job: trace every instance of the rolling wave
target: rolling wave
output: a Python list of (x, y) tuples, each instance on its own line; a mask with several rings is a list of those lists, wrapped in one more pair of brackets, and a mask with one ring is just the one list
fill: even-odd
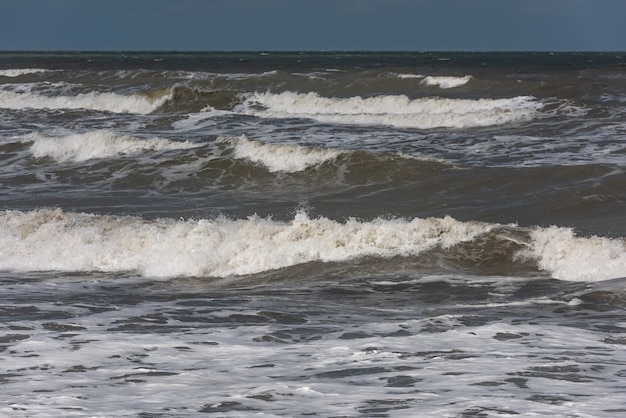
[(265, 118), (307, 118), (326, 123), (377, 125), (383, 125), (396, 127), (426, 129), (442, 127), (461, 128), (497, 125), (533, 119), (544, 105), (533, 97), (522, 96), (506, 99), (454, 99), (431, 97), (412, 100), (403, 95), (388, 95), (382, 96), (337, 98), (323, 97), (316, 93), (297, 93), (288, 91), (279, 94), (269, 93), (254, 93), (247, 96), (244, 103), (234, 109), (243, 113)]
[(335, 159), (345, 151), (315, 148), (288, 144), (271, 144), (253, 140), (244, 135), (239, 137), (222, 137), (218, 138), (218, 143), (227, 144), (234, 148), (234, 154), (235, 158), (247, 160), (265, 167), (271, 172), (287, 172), (291, 173), (307, 169)]
[(34, 68), (24, 68), (20, 69), (10, 69), (0, 70), (0, 77), (12, 77), (10, 78), (19, 77), (25, 75), (40, 73), (48, 72), (49, 70)]
[(140, 153), (146, 151), (161, 151), (193, 148), (199, 146), (188, 141), (178, 142), (160, 138), (151, 138), (147, 139), (126, 135), (120, 135), (110, 130), (98, 130), (55, 137), (34, 133), (26, 136), (21, 140), (28, 143), (33, 142), (30, 146), (30, 151), (35, 158), (51, 158), (58, 162), (80, 162), (92, 159), (98, 159)]
[(291, 222), (280, 222), (254, 216), (240, 220), (221, 218), (210, 220), (176, 221), (167, 219), (148, 221), (133, 217), (103, 216), (44, 209), (29, 212), (9, 211), (0, 213), (0, 241), (4, 249), (0, 261), (0, 269), (24, 271), (50, 270), (69, 271), (136, 271), (143, 275), (156, 277), (201, 276), (221, 277), (250, 274), (316, 261), (337, 262), (365, 256), (390, 257), (400, 255), (408, 256), (418, 254), (438, 246), (447, 248), (488, 231), (492, 227), (479, 223), (462, 223), (451, 218), (435, 219), (377, 219), (366, 223), (355, 219), (341, 223), (322, 217), (313, 219), (303, 213), (297, 214)]
[[(19, 143), (28, 144), (28, 150), (34, 158), (49, 158), (58, 163), (74, 162), (78, 163), (90, 160), (127, 158), (133, 156), (144, 158), (146, 152), (182, 151), (177, 157), (187, 160), (202, 157), (186, 154), (185, 150), (200, 148), (207, 144), (184, 141), (176, 141), (163, 138), (143, 138), (135, 136), (119, 134), (111, 130), (97, 130), (65, 135), (49, 136), (35, 132), (19, 138)], [(249, 138), (245, 134), (237, 137), (219, 136), (214, 143), (220, 147), (211, 147), (210, 153), (225, 156), (230, 153), (234, 159), (260, 166), (271, 172), (283, 172), (292, 173), (305, 170), (335, 159), (348, 151), (310, 147), (293, 144), (281, 144), (269, 143)]]
[(466, 76), (461, 77), (447, 76), (428, 76), (423, 79), (421, 83), (428, 86), (436, 86), (443, 89), (449, 89), (459, 87), (465, 85), (472, 80), (472, 76)]
[(347, 262), (365, 257), (381, 258), (400, 257), (414, 257), (434, 250), (476, 265), (493, 261), (493, 247), (513, 249), (497, 262), (512, 265), (530, 260), (553, 277), (573, 281), (596, 281), (626, 276), (626, 247), (623, 240), (598, 237), (576, 237), (571, 229), (557, 227), (526, 229), (479, 222), (461, 222), (451, 218), (376, 219), (363, 221), (351, 218), (344, 222), (334, 221), (324, 217), (312, 218), (305, 213), (298, 212), (292, 220), (282, 222), (256, 216), (240, 219), (223, 218), (191, 220), (160, 219), (151, 221), (129, 216), (108, 216), (65, 212), (59, 209), (42, 209), (30, 211), (2, 211), (0, 217), (0, 270), (39, 271), (43, 270), (116, 272), (133, 271), (145, 276), (164, 278), (186, 276), (225, 277), (258, 273), (313, 262)]
[(111, 112), (112, 113), (125, 113), (148, 114), (154, 111), (170, 99), (170, 92), (152, 97), (140, 94), (132, 94), (126, 95), (110, 92), (90, 92), (73, 95), (59, 95), (51, 96), (39, 94), (31, 91), (22, 91), (0, 90), (0, 108), (17, 110), (32, 109), (46, 109), (50, 110), (65, 109), (80, 109)]

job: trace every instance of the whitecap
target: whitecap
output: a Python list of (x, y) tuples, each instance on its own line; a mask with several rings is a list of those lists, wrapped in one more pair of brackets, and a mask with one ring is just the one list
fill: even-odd
[(492, 228), (487, 224), (474, 222), (461, 222), (450, 218), (378, 219), (363, 221), (351, 218), (344, 222), (337, 222), (324, 217), (312, 218), (300, 211), (291, 221), (282, 222), (256, 216), (235, 220), (225, 218), (192, 220), (188, 221), (165, 219), (151, 221), (129, 216), (105, 216), (82, 213), (70, 213), (57, 209), (42, 209), (28, 212), (2, 211), (0, 215), (0, 270), (39, 271), (43, 270), (120, 272), (129, 270), (150, 277), (204, 276), (217, 277), (251, 274), (311, 262), (338, 262), (366, 256), (387, 257), (416, 255), (436, 247), (447, 248), (485, 233)]
[(31, 142), (30, 151), (35, 158), (51, 158), (58, 162), (79, 162), (93, 159), (106, 158), (145, 151), (162, 151), (197, 147), (197, 145), (187, 141), (183, 142), (172, 141), (164, 138), (141, 138), (128, 135), (120, 135), (110, 130), (97, 130), (61, 136), (46, 136), (42, 134), (35, 133), (25, 136), (21, 141), (26, 142)]
[(468, 75), (463, 77), (445, 76), (428, 76), (424, 78), (421, 82), (422, 84), (430, 86), (438, 86), (439, 88), (446, 89), (454, 88), (462, 86), (468, 83), (473, 78)]
[(404, 95), (388, 95), (369, 97), (330, 98), (321, 96), (316, 93), (297, 93), (288, 91), (279, 94), (269, 93), (254, 93), (249, 95), (244, 102), (234, 110), (239, 112), (265, 118), (307, 118), (326, 123), (374, 125), (384, 125), (397, 127), (427, 129), (441, 127), (460, 128), (497, 125), (533, 119), (544, 104), (530, 96), (521, 96), (503, 99), (451, 99), (434, 97), (411, 99)]
[(297, 172), (335, 159), (344, 152), (343, 151), (327, 149), (314, 148), (291, 144), (277, 144), (265, 143), (250, 139), (244, 135), (238, 137), (219, 137), (217, 142), (230, 144), (234, 149), (235, 158), (246, 159), (254, 163), (259, 164), (265, 167), (271, 172)]
[(597, 236), (583, 237), (578, 237), (571, 228), (552, 226), (546, 228), (536, 227), (531, 233), (532, 240), (528, 248), (520, 252), (518, 256), (537, 260), (538, 264), (541, 269), (549, 272), (554, 278), (573, 281), (596, 281), (622, 277), (626, 277), (626, 242), (620, 238), (610, 238)]
[(34, 74), (39, 73), (48, 72), (49, 70), (34, 68), (26, 68), (22, 69), (10, 69), (0, 70), (0, 76), (9, 77), (18, 77), (24, 75)]
[(171, 98), (171, 91), (153, 98), (140, 94), (122, 95), (110, 92), (91, 92), (74, 95), (66, 95), (50, 96), (34, 93), (30, 91), (18, 91), (0, 90), (0, 108), (20, 110), (25, 109), (82, 109), (104, 111), (115, 113), (125, 113), (148, 114), (154, 111)]
[(402, 74), (397, 74), (397, 78), (404, 79), (421, 79), (425, 77), (424, 75), (416, 74), (404, 73), (400, 73)]

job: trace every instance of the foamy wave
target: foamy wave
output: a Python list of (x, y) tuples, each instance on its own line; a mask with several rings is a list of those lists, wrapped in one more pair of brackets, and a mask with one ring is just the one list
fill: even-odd
[(133, 217), (103, 216), (46, 209), (28, 212), (12, 211), (0, 211), (0, 269), (19, 271), (101, 271), (105, 272), (132, 271), (152, 277), (201, 276), (221, 277), (250, 274), (316, 261), (328, 262), (342, 261), (365, 256), (387, 257), (415, 255), (436, 247), (447, 248), (490, 231), (490, 225), (471, 222), (459, 222), (449, 217), (405, 220), (401, 219), (376, 219), (370, 222), (363, 222), (353, 219), (341, 223), (321, 217), (314, 219), (300, 212), (288, 223), (254, 216), (241, 220), (224, 219), (184, 221), (180, 220), (161, 220), (149, 221)]
[(31, 68), (27, 68), (25, 69), (12, 69), (0, 70), (0, 76), (9, 77), (18, 77), (22, 75), (26, 75), (30, 74), (46, 72), (50, 70)]
[(22, 141), (32, 143), (30, 150), (33, 156), (37, 158), (49, 157), (59, 162), (79, 162), (91, 159), (104, 158), (144, 151), (159, 151), (190, 148), (198, 146), (189, 142), (177, 142), (159, 138), (144, 139), (127, 135), (119, 135), (112, 131), (106, 130), (99, 130), (62, 136), (50, 137), (36, 133), (28, 135)]
[(594, 236), (586, 238), (576, 236), (571, 228), (553, 227), (546, 228), (536, 228), (531, 233), (531, 242), (528, 249), (518, 255), (536, 259), (540, 268), (551, 273), (554, 278), (573, 281), (595, 281), (614, 278), (626, 277), (626, 242), (622, 239), (616, 239)]
[(425, 77), (424, 75), (416, 74), (411, 74), (403, 73), (401, 74), (397, 74), (397, 77), (401, 79), (416, 79), (420, 78), (420, 79)]
[(421, 83), (425, 85), (432, 86), (437, 86), (443, 89), (447, 89), (459, 87), (468, 83), (473, 77), (469, 76), (458, 77), (448, 76), (428, 76), (423, 79)]
[(270, 144), (252, 140), (244, 135), (240, 137), (222, 137), (218, 138), (218, 142), (231, 144), (234, 148), (235, 158), (245, 159), (264, 166), (271, 172), (294, 172), (306, 170), (308, 168), (333, 160), (343, 153), (337, 150), (325, 149), (319, 149), (295, 145), (283, 144)]
[[(338, 222), (323, 217), (313, 218), (304, 213), (297, 213), (292, 221), (282, 222), (256, 216), (237, 220), (222, 217), (188, 221), (168, 219), (150, 220), (127, 216), (104, 216), (81, 213), (68, 213), (58, 209), (44, 209), (27, 212), (0, 211), (0, 270), (29, 271), (57, 270), (62, 271), (92, 271), (111, 272), (134, 271), (149, 277), (201, 276), (222, 277), (251, 274), (312, 262), (340, 262), (367, 256), (385, 258), (400, 256), (414, 256), (436, 248), (449, 249), (460, 243), (474, 241), (473, 245), (481, 245), (477, 238), (493, 232), (499, 238), (501, 225), (476, 222), (461, 222), (451, 218), (377, 219), (368, 222), (354, 219)], [(571, 229), (555, 227), (534, 229), (517, 244), (528, 247), (516, 254), (513, 258), (534, 260), (540, 268), (558, 279), (573, 281), (598, 281), (626, 276), (626, 244), (624, 240), (601, 237), (577, 237)]]
[(21, 109), (82, 109), (102, 111), (106, 111), (114, 113), (126, 113), (149, 114), (165, 103), (171, 97), (171, 93), (161, 95), (155, 98), (151, 98), (139, 94), (127, 95), (123, 95), (107, 92), (96, 92), (84, 93), (72, 96), (46, 96), (26, 91), (19, 92), (4, 90), (0, 92), (0, 108), (20, 110)]
[(531, 119), (544, 105), (533, 97), (523, 96), (506, 99), (485, 99), (471, 100), (467, 99), (423, 98), (412, 100), (403, 95), (393, 95), (370, 97), (330, 98), (322, 97), (315, 93), (305, 93), (284, 92), (279, 94), (265, 93), (253, 93), (236, 110), (259, 117), (276, 118), (291, 118), (295, 117), (308, 118), (326, 123), (385, 125), (399, 127), (426, 129), (440, 127), (460, 128), (495, 125)]

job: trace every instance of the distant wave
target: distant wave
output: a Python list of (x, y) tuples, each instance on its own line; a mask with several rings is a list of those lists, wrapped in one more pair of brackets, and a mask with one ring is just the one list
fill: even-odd
[(423, 79), (421, 83), (425, 85), (432, 86), (437, 86), (443, 89), (447, 89), (459, 87), (464, 85), (468, 83), (472, 78), (470, 75), (462, 77), (444, 76), (428, 76)]
[(36, 133), (28, 135), (23, 138), (22, 142), (32, 142), (30, 149), (33, 156), (37, 158), (49, 157), (59, 162), (78, 162), (91, 159), (104, 158), (150, 150), (159, 151), (190, 148), (198, 146), (189, 142), (177, 142), (159, 138), (151, 138), (147, 139), (126, 135), (119, 135), (109, 130), (98, 130), (61, 136), (47, 136)]
[(148, 114), (157, 109), (169, 99), (171, 92), (165, 92), (155, 97), (139, 94), (122, 95), (109, 92), (95, 92), (83, 93), (71, 96), (67, 95), (49, 96), (27, 91), (20, 91), (0, 90), (0, 108), (20, 110), (25, 109), (81, 109), (103, 111), (115, 113), (125, 113)]
[(316, 93), (304, 93), (284, 92), (279, 94), (269, 93), (258, 93), (250, 94), (241, 105), (237, 106), (234, 110), (259, 117), (274, 118), (308, 118), (325, 123), (384, 125), (397, 127), (425, 129), (441, 127), (460, 128), (495, 125), (532, 119), (544, 105), (531, 96), (521, 96), (505, 99), (452, 99), (432, 97), (428, 98), (411, 99), (403, 95), (390, 95), (370, 97), (329, 98), (320, 96)]
[(465, 85), (473, 79), (472, 75), (460, 76), (428, 76), (417, 74), (402, 73), (400, 74), (396, 74), (396, 77), (402, 79), (421, 79), (420, 84), (428, 86), (436, 86), (442, 89), (449, 89), (459, 87)]
[(234, 146), (235, 158), (246, 159), (254, 163), (260, 164), (266, 167), (270, 172), (295, 172), (304, 170), (308, 168), (337, 158), (343, 151), (328, 149), (321, 149), (288, 144), (270, 144), (250, 139), (244, 135), (239, 137), (222, 137), (218, 138), (218, 143), (225, 143)]
[(18, 77), (24, 75), (39, 73), (50, 71), (49, 70), (33, 68), (26, 68), (24, 69), (10, 69), (0, 70), (0, 77)]
[[(217, 277), (252, 274), (312, 262), (342, 262), (362, 257), (411, 257), (436, 249), (453, 255), (480, 264), (482, 256), (492, 260), (493, 241), (500, 250), (513, 242), (518, 249), (507, 255), (509, 263), (531, 260), (555, 278), (574, 281), (596, 281), (626, 276), (626, 248), (624, 240), (599, 237), (576, 237), (571, 229), (557, 227), (525, 229), (480, 222), (461, 222), (449, 217), (440, 218), (386, 219), (334, 221), (323, 217), (312, 218), (305, 213), (297, 213), (292, 220), (283, 222), (254, 216), (244, 219), (217, 218), (184, 221), (171, 219), (149, 220), (127, 216), (108, 216), (65, 212), (59, 209), (42, 209), (25, 212), (17, 211), (0, 211), (0, 270), (39, 271), (43, 270), (116, 272), (131, 271), (150, 277), (204, 276)], [(480, 239), (489, 236), (492, 244)]]
[(408, 74), (402, 73), (404, 74), (397, 74), (397, 77), (401, 79), (422, 79), (426, 76), (418, 74)]

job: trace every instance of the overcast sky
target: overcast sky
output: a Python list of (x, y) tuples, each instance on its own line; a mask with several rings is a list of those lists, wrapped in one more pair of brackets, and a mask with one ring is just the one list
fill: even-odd
[(524, 50), (561, 51), (594, 50), (626, 51), (626, 0), (0, 0), (0, 50), (330, 50)]

